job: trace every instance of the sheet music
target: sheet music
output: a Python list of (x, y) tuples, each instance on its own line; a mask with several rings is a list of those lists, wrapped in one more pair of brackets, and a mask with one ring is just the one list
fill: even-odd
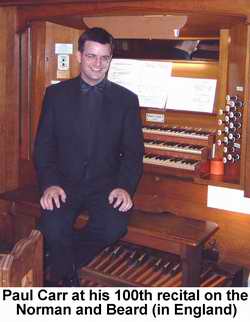
[(145, 60), (123, 59), (113, 59), (111, 63), (110, 69), (108, 75), (108, 79), (129, 89), (138, 95), (139, 101), (140, 106), (147, 107), (152, 107), (161, 109), (165, 107), (167, 97), (169, 88), (168, 83), (171, 76), (172, 66), (172, 62), (151, 61)]
[(171, 77), (171, 81), (169, 83), (168, 95), (166, 107), (167, 109), (182, 110), (186, 111), (203, 112), (212, 113), (213, 111), (214, 102), (216, 89), (216, 79), (184, 78), (186, 77)]

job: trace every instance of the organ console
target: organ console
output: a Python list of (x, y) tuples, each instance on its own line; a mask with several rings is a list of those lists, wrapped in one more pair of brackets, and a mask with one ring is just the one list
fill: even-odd
[(212, 147), (215, 137), (214, 133), (210, 133), (202, 130), (182, 127), (165, 127), (145, 126), (143, 128), (144, 138), (145, 154), (143, 159), (145, 172), (153, 172), (161, 174), (166, 174), (184, 177), (203, 176), (201, 175), (209, 172), (209, 168), (208, 159), (211, 154)]
[[(141, 107), (145, 147), (144, 164), (144, 173), (134, 198), (135, 210), (147, 212), (135, 226), (131, 225), (127, 237), (105, 250), (86, 267), (81, 270), (82, 285), (90, 286), (115, 285), (148, 286), (232, 286), (245, 284), (241, 275), (243, 268), (250, 270), (250, 217), (246, 214), (208, 206), (208, 190), (213, 186), (243, 190), (246, 197), (250, 197), (250, 151), (248, 139), (250, 130), (249, 120), (249, 66), (250, 49), (249, 45), (250, 29), (247, 23), (250, 10), (243, 0), (237, 1), (237, 8), (228, 1), (214, 1), (202, 0), (202, 5), (197, 5), (197, 1), (189, 0), (183, 9), (182, 1), (86, 1), (67, 1), (59, 0), (43, 1), (19, 0), (9, 5), (8, 1), (2, 1), (0, 15), (2, 25), (0, 36), (9, 45), (0, 47), (0, 55), (7, 64), (1, 64), (4, 71), (0, 80), (0, 88), (7, 89), (0, 93), (0, 110), (2, 117), (0, 121), (0, 149), (1, 153), (0, 168), (0, 223), (4, 228), (5, 239), (15, 242), (29, 235), (36, 225), (39, 215), (37, 183), (32, 164), (32, 149), (45, 88), (54, 82), (75, 76), (80, 72), (71, 52), (69, 58), (70, 70), (62, 71), (57, 68), (58, 55), (55, 51), (55, 44), (69, 44), (76, 49), (78, 36), (86, 28), (85, 17), (104, 16), (117, 17), (129, 14), (136, 17), (153, 15), (178, 17), (182, 14), (186, 21), (179, 29), (179, 37), (175, 39), (168, 28), (157, 28), (161, 35), (155, 40), (147, 23), (144, 29), (148, 34), (144, 40), (125, 38), (118, 39), (118, 53), (122, 58), (164, 60), (172, 62), (172, 76), (190, 79), (215, 79), (217, 83), (213, 109), (210, 113), (198, 111), (151, 108)], [(205, 52), (200, 59), (180, 60), (176, 58), (166, 58), (170, 43), (189, 39), (216, 43), (216, 59), (206, 58)], [(196, 220), (206, 226), (210, 223), (217, 223), (220, 229), (215, 231), (200, 242), (195, 259), (189, 248), (182, 243), (183, 236), (189, 232), (190, 225), (196, 225), (196, 232), (203, 232)], [(218, 263), (200, 255), (211, 237), (216, 238), (221, 259)], [(224, 175), (213, 175), (210, 171), (210, 160), (224, 160)], [(163, 213), (175, 213), (175, 225), (171, 225), (172, 233), (167, 228), (167, 216), (158, 221), (158, 214)], [(122, 34), (124, 25), (119, 23), (116, 29), (111, 27), (110, 31)], [(150, 120), (145, 116), (149, 114), (164, 116), (160, 120)], [(180, 242), (169, 248), (169, 236)], [(135, 26), (133, 37), (142, 33)], [(179, 218), (186, 218), (185, 224), (178, 225)], [(164, 238), (159, 231), (162, 227), (165, 231)], [(199, 275), (199, 281), (189, 277)], [(198, 257), (198, 266), (193, 264)], [(178, 234), (173, 236), (178, 226)], [(168, 34), (161, 34), (164, 29)], [(184, 95), (180, 88), (179, 95)], [(180, 251), (185, 248), (185, 255)]]

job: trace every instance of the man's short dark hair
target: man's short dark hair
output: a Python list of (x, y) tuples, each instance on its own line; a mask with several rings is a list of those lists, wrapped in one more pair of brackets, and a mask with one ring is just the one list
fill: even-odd
[(111, 54), (113, 53), (114, 41), (114, 39), (112, 35), (104, 29), (103, 28), (95, 27), (90, 29), (89, 29), (81, 34), (78, 41), (78, 50), (81, 52), (83, 52), (85, 43), (87, 41), (94, 41), (103, 44), (110, 44), (111, 50)]

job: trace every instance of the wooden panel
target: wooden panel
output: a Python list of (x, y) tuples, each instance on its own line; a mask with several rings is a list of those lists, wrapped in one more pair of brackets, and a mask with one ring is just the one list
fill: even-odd
[(206, 62), (192, 61), (178, 62), (176, 61), (173, 63), (172, 76), (179, 77), (201, 78), (217, 79), (218, 77), (218, 63), (216, 62)]
[(250, 146), (249, 142), (250, 126), (250, 121), (249, 123), (250, 115), (250, 97), (249, 93), (250, 87), (250, 27), (248, 24), (247, 37), (247, 46), (246, 44), (247, 52), (246, 60), (245, 79), (245, 93), (244, 97), (245, 105), (244, 109), (245, 108), (242, 133), (244, 135), (242, 141), (242, 150), (245, 151), (245, 157), (242, 162), (245, 162), (245, 172), (241, 174), (242, 178), (244, 174), (244, 178), (241, 180), (244, 180), (244, 187), (245, 195), (246, 197), (250, 197)]
[[(208, 12), (214, 12), (230, 14), (230, 13), (234, 15), (241, 14), (245, 14), (248, 12), (249, 8), (245, 0), (238, 0), (237, 3), (231, 2), (226, 1), (228, 0), (222, 0), (218, 1), (214, 0), (199, 0), (199, 5), (196, 5), (198, 1), (184, 1), (186, 2), (175, 0), (170, 0), (166, 3), (163, 1), (153, 1), (157, 4), (160, 2), (164, 3), (167, 8), (175, 12), (179, 12), (181, 10), (200, 12), (201, 13), (205, 11)], [(3, 5), (26, 5), (30, 4), (35, 6), (41, 4), (53, 4), (72, 3), (76, 3), (79, 7), (79, 4), (89, 2), (95, 3), (99, 1), (95, 0), (60, 0), (36, 0), (34, 4), (34, 0), (2, 0), (1, 3)], [(129, 3), (133, 2), (140, 3), (147, 2), (145, 1), (121, 0), (102, 0), (102, 2), (110, 2), (115, 3), (120, 2), (120, 3), (124, 2)]]
[(34, 168), (33, 160), (31, 159), (20, 159), (19, 163), (20, 167), (19, 176), (19, 186), (32, 185), (36, 185), (37, 183), (37, 179), (36, 172)]
[(70, 57), (70, 68), (67, 78), (71, 78), (77, 76), (79, 73), (79, 64), (76, 59), (75, 54), (78, 49), (78, 39), (82, 31), (77, 30), (72, 28), (61, 26), (53, 23), (47, 22), (46, 25), (46, 34), (45, 55), (45, 59), (46, 63), (45, 66), (46, 80), (45, 82), (46, 86), (50, 85), (52, 80), (60, 79), (60, 77), (57, 77), (57, 56), (55, 53), (55, 43), (68, 43), (73, 44), (73, 53)]
[(31, 157), (31, 122), (30, 118), (31, 114), (31, 108), (30, 104), (31, 94), (31, 90), (30, 85), (31, 81), (30, 76), (31, 78), (31, 49), (30, 28), (24, 32), (20, 34), (20, 78), (21, 82), (20, 87), (20, 133), (21, 136), (20, 139), (20, 155), (21, 159), (25, 159), (29, 160)]
[[(159, 127), (164, 125), (167, 126), (188, 127), (205, 130), (209, 132), (213, 132), (217, 129), (216, 114), (201, 113), (191, 112), (180, 111), (168, 110), (163, 110), (147, 108), (142, 108), (141, 111), (142, 118), (144, 125), (154, 125)], [(146, 121), (146, 113), (160, 114), (164, 115), (165, 120), (164, 124), (155, 122), (155, 123)]]
[(198, 14), (193, 14), (188, 17), (188, 21), (180, 31), (180, 36), (183, 37), (198, 37), (217, 36), (217, 38), (220, 34), (220, 30), (222, 29), (226, 29), (233, 25), (238, 23), (239, 21), (239, 17), (232, 17), (224, 16), (222, 17), (215, 14), (208, 15), (207, 14), (205, 18), (204, 15)]
[[(179, 12), (183, 10), (190, 12), (194, 11), (195, 12), (203, 13), (204, 11), (208, 13), (211, 12), (215, 12), (219, 13), (237, 15), (241, 14), (246, 15), (249, 11), (248, 3), (244, 0), (238, 0), (237, 3), (225, 0), (215, 1), (217, 0), (199, 0), (199, 3), (197, 5), (197, 1), (187, 1), (169, 0), (167, 1), (154, 1), (156, 4), (161, 3), (164, 5), (164, 9), (170, 12)], [(96, 0), (59, 0), (39, 0), (34, 2), (34, 0), (2, 0), (2, 5), (31, 5), (35, 6), (43, 4), (53, 4), (74, 3), (78, 6), (87, 2), (93, 2), (91, 3), (99, 2)], [(123, 2), (129, 3), (134, 2), (141, 5), (147, 1), (120, 0), (102, 0), (102, 2), (122, 3)]]
[(0, 8), (0, 40), (1, 44), (0, 49), (0, 152), (1, 156), (0, 163), (0, 191), (4, 191), (8, 189), (12, 189), (17, 186), (18, 176), (18, 162), (19, 118), (19, 110), (18, 106), (19, 88), (18, 78), (19, 74), (18, 57), (18, 37), (15, 33), (16, 17), (16, 12), (15, 8)]
[(31, 99), (31, 137), (30, 141), (31, 145), (30, 149), (32, 150), (33, 139), (34, 139), (39, 119), (40, 115), (41, 108), (43, 96), (45, 91), (45, 76), (46, 78), (45, 69), (45, 52), (46, 30), (46, 26), (44, 22), (36, 22), (32, 24), (31, 31), (31, 44), (32, 66), (32, 71), (30, 87)]
[(68, 16), (58, 17), (48, 18), (48, 21), (52, 22), (56, 24), (82, 30), (87, 28), (86, 27), (85, 23), (84, 23), (81, 15), (75, 15), (73, 16)]
[[(231, 2), (229, 4), (227, 0), (219, 1), (200, 0), (199, 3), (196, 1), (181, 1), (172, 0), (168, 1), (108, 1), (110, 2), (102, 1), (102, 4), (98, 1), (87, 1), (81, 4), (75, 3), (61, 4), (60, 6), (51, 4), (51, 6), (41, 5), (31, 6), (27, 6), (24, 8), (20, 7), (19, 31), (27, 25), (28, 21), (42, 19), (46, 19), (46, 17), (74, 15), (78, 15), (81, 14), (86, 16), (112, 14), (117, 15), (121, 14), (125, 15), (134, 14), (155, 14), (166, 13), (170, 14), (173, 13), (177, 14), (184, 13), (199, 13), (201, 18), (200, 21), (205, 22), (210, 13), (221, 15), (218, 21), (223, 21), (223, 15), (232, 15), (234, 20), (236, 16), (241, 16), (245, 17), (250, 11), (245, 1), (237, 1), (237, 3)], [(211, 19), (209, 19), (207, 23), (208, 30), (211, 30)]]
[[(228, 81), (228, 70), (229, 48), (229, 30), (221, 30), (220, 38), (219, 63), (218, 79), (217, 88), (219, 89), (217, 92), (217, 99), (215, 108), (215, 112), (218, 113), (219, 109), (221, 109), (225, 104), (225, 98), (227, 93)], [(216, 145), (215, 156), (216, 158), (221, 159), (222, 159), (223, 155), (223, 151), (222, 146), (220, 146)], [(217, 136), (216, 140), (220, 138), (218, 137)]]
[(227, 91), (228, 72), (229, 46), (229, 30), (221, 30), (220, 35), (220, 40), (219, 57), (218, 76), (218, 80), (217, 87), (219, 90), (217, 94), (217, 105), (215, 110), (216, 114), (222, 105), (223, 106), (225, 102), (225, 98)]
[[(232, 96), (237, 94), (242, 100), (244, 99), (245, 83), (246, 54), (247, 30), (247, 26), (243, 24), (239, 24), (232, 27), (230, 31), (229, 61), (228, 82), (228, 94)], [(241, 185), (243, 187), (245, 162), (244, 163), (245, 155), (244, 147), (245, 143), (244, 139), (239, 142), (244, 145), (241, 148), (241, 162), (235, 166), (228, 164), (225, 169), (225, 172), (228, 173), (233, 172), (237, 174), (241, 181)], [(237, 90), (237, 87), (242, 87), (243, 91)], [(243, 111), (243, 122), (245, 122), (245, 116)]]
[[(34, 5), (34, 6), (42, 4), (57, 4), (74, 2), (75, 3), (96, 2), (98, 2), (95, 0), (87, 0), (89, 1), (83, 0), (71, 0), (73, 1), (67, 0), (26, 0), (1, 0), (1, 5)], [(112, 2), (120, 2), (124, 1), (129, 2), (134, 1), (132, 0), (112, 0)], [(110, 0), (102, 0), (102, 2), (110, 2)]]
[[(167, 177), (147, 174), (144, 174), (140, 182), (139, 186), (137, 190), (137, 195), (143, 194), (150, 195), (155, 199), (157, 199), (160, 197), (164, 197), (165, 203), (171, 203), (175, 200), (179, 200), (182, 195), (182, 202), (188, 202), (199, 203), (205, 206), (207, 201), (207, 186), (194, 185), (192, 182), (175, 179)], [(146, 200), (145, 198), (145, 203), (155, 205), (156, 203), (151, 200)], [(159, 203), (157, 210), (159, 212), (164, 211)]]
[(247, 28), (245, 24), (240, 24), (233, 26), (230, 30), (230, 36), (229, 57), (228, 88), (228, 92), (231, 95), (239, 95), (242, 97), (243, 93), (237, 91), (237, 86), (242, 86), (244, 89), (245, 73), (246, 49), (247, 32)]

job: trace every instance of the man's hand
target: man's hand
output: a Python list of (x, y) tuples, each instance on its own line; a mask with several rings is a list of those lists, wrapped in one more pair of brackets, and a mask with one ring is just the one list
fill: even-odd
[(57, 208), (60, 208), (60, 199), (61, 197), (61, 201), (64, 202), (66, 201), (66, 194), (64, 190), (61, 187), (57, 186), (49, 186), (44, 192), (40, 200), (40, 203), (43, 209), (52, 210), (54, 209), (53, 204), (53, 199)]
[(113, 190), (112, 190), (108, 198), (110, 204), (113, 204), (114, 209), (119, 207), (119, 211), (123, 212), (127, 212), (128, 210), (132, 208), (133, 204), (132, 200), (130, 196), (127, 191), (121, 188), (117, 188)]

